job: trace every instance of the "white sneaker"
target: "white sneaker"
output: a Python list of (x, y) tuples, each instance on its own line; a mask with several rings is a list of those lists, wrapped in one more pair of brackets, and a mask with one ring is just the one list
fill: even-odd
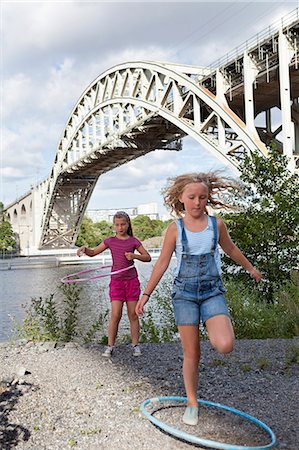
[(135, 345), (134, 347), (133, 345), (133, 356), (137, 357), (142, 355), (142, 353), (139, 345)]
[(183, 422), (188, 425), (193, 425), (191, 426), (197, 425), (198, 421), (198, 407), (195, 407), (187, 406), (183, 416)]
[(107, 357), (111, 357), (114, 350), (114, 347), (112, 346), (107, 346), (102, 354), (102, 356)]

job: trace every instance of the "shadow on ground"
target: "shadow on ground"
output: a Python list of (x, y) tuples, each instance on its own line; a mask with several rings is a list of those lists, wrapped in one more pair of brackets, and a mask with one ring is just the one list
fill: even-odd
[[(17, 385), (8, 385), (6, 389), (0, 395), (0, 415), (1, 419), (0, 424), (0, 448), (4, 450), (9, 450), (15, 448), (18, 444), (20, 442), (28, 441), (31, 434), (28, 429), (18, 424), (14, 423), (10, 421), (10, 414), (14, 409), (21, 396), (23, 396), (23, 392), (19, 389)], [(30, 389), (33, 385), (27, 384), (22, 386)]]

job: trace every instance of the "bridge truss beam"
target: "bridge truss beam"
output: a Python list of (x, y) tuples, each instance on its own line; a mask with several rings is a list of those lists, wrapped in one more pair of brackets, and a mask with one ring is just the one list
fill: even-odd
[[(272, 140), (289, 158), (291, 170), (295, 170), (299, 161), (299, 105), (298, 47), (297, 43), (298, 29), (298, 16), (291, 17), (286, 26), (262, 38), (253, 45), (216, 68), (204, 69), (193, 67), (142, 61), (122, 64), (107, 71), (95, 80), (84, 92), (73, 110), (63, 133), (48, 182), (41, 226), (40, 248), (68, 247), (74, 244), (86, 206), (100, 175), (120, 165), (157, 149), (181, 150), (181, 139), (188, 134), (237, 173), (243, 157), (256, 149), (267, 157), (267, 147)], [(281, 111), (281, 125), (274, 127), (271, 109), (278, 107)], [(256, 118), (261, 113), (265, 114), (264, 126), (256, 126)], [(277, 139), (282, 133), (282, 141)]]

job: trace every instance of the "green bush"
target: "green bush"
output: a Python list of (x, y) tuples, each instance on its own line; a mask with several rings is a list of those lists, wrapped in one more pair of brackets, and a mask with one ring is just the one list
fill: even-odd
[[(285, 282), (290, 280), (291, 271), (298, 267), (299, 231), (299, 177), (288, 169), (288, 158), (280, 153), (274, 144), (269, 147), (268, 157), (266, 158), (258, 152), (254, 152), (246, 156), (240, 168), (242, 185), (245, 190), (231, 201), (240, 205), (237, 212), (224, 214), (223, 218), (227, 225), (231, 238), (251, 262), (257, 266), (267, 283), (260, 283), (260, 289), (264, 301), (270, 303), (274, 302), (277, 289), (281, 288)], [(236, 277), (242, 282), (251, 285), (251, 281), (245, 271), (239, 269), (233, 260), (224, 255), (223, 260), (223, 272), (228, 275), (234, 272)]]
[(16, 330), (19, 337), (34, 341), (58, 341), (69, 342), (77, 338), (81, 338), (85, 342), (91, 342), (94, 338), (97, 332), (102, 332), (103, 328), (106, 324), (108, 311), (101, 314), (91, 326), (89, 330), (80, 330), (78, 324), (78, 310), (80, 297), (80, 293), (82, 288), (74, 284), (67, 285), (63, 284), (61, 288), (64, 298), (62, 304), (59, 305), (54, 299), (54, 293), (46, 298), (39, 297), (38, 299), (32, 298), (28, 305), (22, 305), (25, 310), (25, 317), (22, 324), (15, 323)]
[[(237, 339), (291, 338), (299, 335), (299, 273), (294, 271), (291, 275), (291, 279), (278, 289), (274, 290), (273, 303), (268, 303), (264, 301), (259, 290), (254, 285), (250, 288), (247, 283), (243, 283), (231, 276), (226, 279), (227, 299)], [(67, 342), (76, 339), (81, 339), (87, 343), (96, 339), (103, 343), (107, 343), (107, 336), (103, 333), (108, 317), (108, 310), (98, 316), (88, 331), (79, 329), (78, 322), (78, 311), (81, 287), (74, 285), (62, 285), (62, 291), (65, 297), (59, 308), (53, 294), (46, 298), (32, 299), (29, 305), (24, 306), (26, 313), (23, 323), (15, 325), (19, 337), (35, 341), (58, 340)], [(165, 276), (160, 283), (146, 306), (145, 315), (141, 318), (140, 341), (153, 343), (170, 342), (176, 340), (178, 331), (176, 326), (172, 307), (171, 294), (173, 282), (171, 276)], [(206, 338), (205, 329), (201, 329), (202, 338)]]
[(172, 280), (170, 276), (165, 276), (160, 283), (154, 292), (150, 301), (146, 304), (144, 317), (141, 318), (140, 341), (143, 342), (152, 342), (156, 343), (163, 342), (170, 342), (174, 340), (178, 331), (175, 322), (172, 306), (171, 296), (172, 286)]
[(292, 272), (291, 279), (282, 286), (274, 291), (273, 299), (273, 303), (266, 303), (257, 289), (251, 288), (247, 284), (236, 281), (231, 277), (224, 283), (227, 290), (227, 299), (237, 339), (291, 338), (299, 335), (299, 276), (298, 272)]

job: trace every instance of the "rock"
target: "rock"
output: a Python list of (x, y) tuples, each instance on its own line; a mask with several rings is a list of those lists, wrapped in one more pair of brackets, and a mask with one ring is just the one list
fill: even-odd
[(22, 377), (22, 376), (30, 374), (31, 372), (26, 369), (25, 367), (21, 366), (17, 368), (16, 372), (15, 372), (18, 377)]

